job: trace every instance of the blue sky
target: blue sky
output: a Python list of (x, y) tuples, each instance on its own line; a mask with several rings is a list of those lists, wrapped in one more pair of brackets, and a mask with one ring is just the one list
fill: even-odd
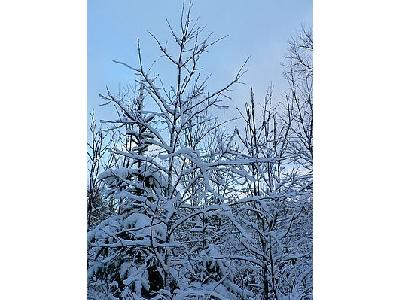
[[(231, 107), (243, 107), (244, 101), (248, 99), (249, 90), (252, 86), (257, 98), (261, 100), (269, 83), (273, 83), (275, 97), (281, 97), (285, 84), (282, 75), (281, 63), (286, 52), (288, 39), (300, 29), (301, 25), (312, 26), (312, 0), (250, 0), (246, 1), (210, 0), (198, 0), (194, 2), (193, 15), (200, 17), (200, 23), (207, 26), (207, 30), (214, 32), (216, 36), (230, 35), (229, 37), (218, 44), (204, 57), (202, 66), (205, 72), (214, 74), (210, 88), (220, 86), (229, 81), (247, 57), (252, 56), (247, 66), (248, 71), (242, 81), (246, 83), (234, 89)], [(167, 1), (157, 0), (138, 1), (130, 0), (88, 0), (88, 113), (95, 107), (97, 119), (108, 119), (113, 117), (111, 108), (97, 107), (101, 103), (98, 93), (104, 93), (106, 84), (112, 90), (134, 81), (133, 73), (125, 68), (112, 62), (113, 59), (125, 62), (133, 66), (137, 65), (136, 47), (138, 38), (140, 39), (144, 64), (149, 65), (159, 54), (155, 41), (148, 35), (149, 30), (164, 41), (170, 38), (166, 18), (173, 24), (178, 21), (183, 0), (171, 0)], [(153, 67), (161, 74), (166, 73), (166, 65), (160, 64)], [(229, 110), (233, 114), (235, 110)]]

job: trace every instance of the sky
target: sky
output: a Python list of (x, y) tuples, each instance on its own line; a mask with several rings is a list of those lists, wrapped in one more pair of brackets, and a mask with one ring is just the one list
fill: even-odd
[[(250, 86), (255, 91), (256, 101), (262, 101), (268, 86), (272, 83), (275, 97), (282, 98), (286, 83), (282, 76), (282, 62), (286, 53), (289, 39), (299, 31), (302, 25), (312, 28), (312, 0), (250, 0), (246, 1), (210, 0), (196, 0), (193, 7), (193, 16), (200, 18), (199, 23), (206, 26), (207, 32), (213, 32), (216, 37), (230, 35), (211, 49), (202, 60), (202, 67), (205, 73), (213, 73), (210, 88), (222, 86), (231, 79), (249, 55), (251, 57), (246, 67), (248, 71), (242, 79), (245, 85), (235, 86), (232, 95), (231, 108), (228, 113), (234, 117), (236, 107), (242, 108), (250, 93)], [(88, 0), (88, 70), (88, 114), (94, 108), (98, 119), (113, 119), (112, 107), (98, 107), (101, 102), (98, 93), (105, 93), (107, 85), (113, 91), (135, 81), (133, 73), (123, 66), (115, 64), (112, 60), (122, 61), (132, 66), (137, 66), (137, 41), (140, 40), (142, 57), (145, 66), (149, 66), (159, 55), (157, 46), (148, 32), (155, 34), (162, 42), (171, 38), (166, 22), (167, 18), (172, 25), (179, 20), (183, 0), (149, 0), (145, 1), (123, 0)], [(154, 65), (158, 74), (169, 74), (165, 64)]]

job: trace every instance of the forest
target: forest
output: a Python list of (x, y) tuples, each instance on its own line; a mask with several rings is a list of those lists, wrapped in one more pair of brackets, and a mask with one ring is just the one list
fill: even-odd
[(137, 84), (127, 86), (116, 91), (106, 87), (99, 97), (103, 105), (113, 107), (117, 117), (112, 120), (97, 120), (94, 112), (89, 125), (88, 148), (87, 223), (87, 287), (88, 299), (263, 299), (267, 300), (288, 299), (312, 299), (313, 276), (312, 257), (313, 235), (312, 219), (313, 213), (313, 41), (311, 28), (300, 27), (296, 36), (288, 37), (287, 53), (282, 53), (282, 75), (287, 83), (283, 97), (275, 96), (272, 87), (267, 88), (264, 96), (259, 100), (249, 85), (248, 97), (238, 109), (235, 122), (221, 117), (229, 106), (235, 86), (240, 85), (247, 68), (246, 61), (241, 62), (236, 74), (217, 89), (209, 89), (211, 79), (201, 67), (203, 54), (212, 55), (212, 48), (218, 46), (222, 38), (215, 38), (193, 17), (192, 6), (182, 8), (177, 28), (167, 23), (170, 34), (168, 44), (152, 34), (154, 42), (166, 64), (173, 70), (174, 77), (163, 78), (153, 67), (143, 64), (141, 44), (137, 43), (137, 66), (115, 60), (117, 66), (131, 70)]

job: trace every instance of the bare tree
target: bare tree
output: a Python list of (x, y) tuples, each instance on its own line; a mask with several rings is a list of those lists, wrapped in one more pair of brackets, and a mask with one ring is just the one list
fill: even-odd
[(240, 156), (254, 159), (251, 163), (244, 164), (242, 175), (242, 192), (246, 197), (241, 196), (235, 204), (236, 214), (240, 216), (237, 226), (239, 233), (235, 236), (244, 249), (242, 259), (247, 260), (253, 267), (261, 285), (256, 288), (256, 293), (262, 295), (262, 299), (277, 299), (288, 296), (297, 297), (309, 295), (310, 291), (302, 292), (299, 286), (303, 280), (308, 280), (307, 285), (310, 286), (311, 266), (310, 248), (312, 243), (311, 228), (311, 216), (304, 212), (310, 212), (311, 200), (309, 190), (311, 176), (305, 176), (292, 162), (291, 137), (293, 117), (293, 109), (289, 104), (283, 112), (271, 106), (273, 89), (269, 89), (264, 100), (263, 110), (257, 121), (255, 97), (251, 90), (250, 101), (245, 104), (245, 112), (242, 117), (246, 125), (243, 133), (237, 130), (238, 137), (244, 147)]
[(87, 224), (88, 228), (98, 223), (107, 216), (106, 204), (101, 193), (101, 182), (99, 179), (99, 175), (104, 169), (108, 167), (103, 165), (106, 160), (105, 156), (106, 156), (110, 142), (111, 141), (107, 141), (107, 135), (97, 123), (95, 117), (94, 112), (91, 112), (91, 121), (89, 129), (90, 135), (89, 135), (87, 144), (88, 150), (87, 154), (88, 158), (88, 174), (87, 197)]
[(306, 168), (311, 171), (312, 170), (313, 150), (313, 64), (312, 60), (313, 50), (313, 45), (312, 30), (303, 28), (297, 37), (291, 39), (289, 43), (288, 54), (284, 63), (285, 70), (284, 75), (288, 82), (289, 88), (286, 98), (291, 107), (291, 111), (293, 120), (292, 125), (293, 141), (291, 144), (293, 152), (293, 156)]

